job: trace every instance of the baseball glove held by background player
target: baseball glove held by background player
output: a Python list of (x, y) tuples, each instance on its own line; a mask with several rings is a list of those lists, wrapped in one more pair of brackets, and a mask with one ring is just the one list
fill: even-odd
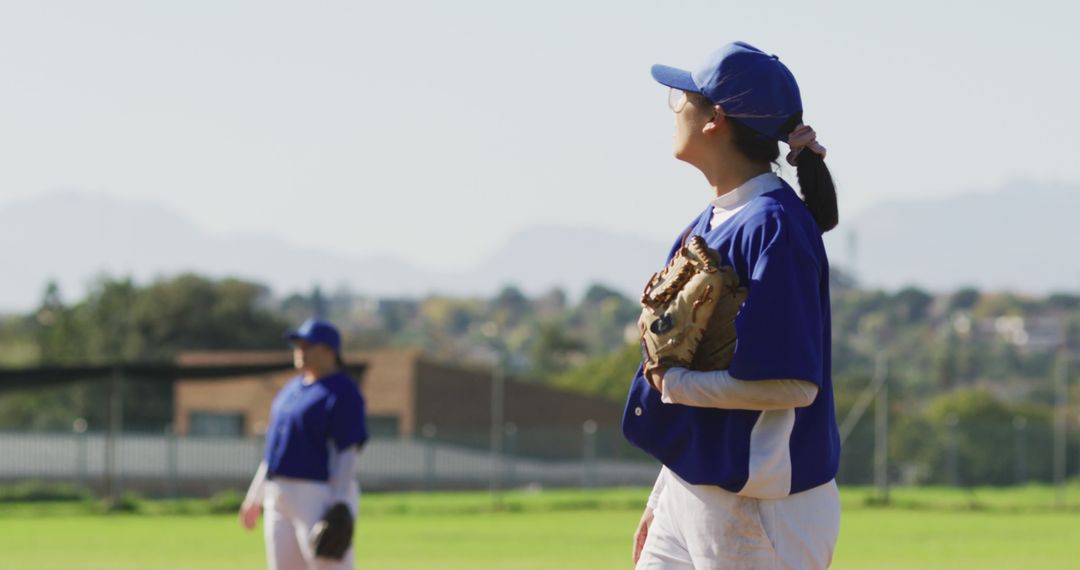
[(719, 255), (699, 236), (689, 236), (663, 270), (653, 275), (647, 284), (641, 299), (643, 309), (638, 322), (645, 376), (657, 368), (681, 367), (696, 370), (722, 370), (727, 369), (734, 354), (736, 341), (735, 318), (746, 296), (746, 288), (739, 288), (738, 277), (731, 266), (721, 266)]
[(320, 521), (315, 524), (311, 531), (311, 544), (316, 557), (338, 560), (343, 558), (351, 545), (354, 525), (353, 517), (347, 505), (343, 503), (337, 503), (327, 510)]

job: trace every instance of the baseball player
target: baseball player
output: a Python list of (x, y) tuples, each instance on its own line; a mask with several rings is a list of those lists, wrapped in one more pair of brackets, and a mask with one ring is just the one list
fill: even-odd
[(265, 512), (264, 529), (269, 570), (341, 570), (354, 568), (351, 544), (354, 521), (358, 511), (359, 490), (353, 475), (357, 453), (367, 439), (364, 402), (356, 383), (343, 370), (340, 335), (331, 323), (311, 318), (286, 335), (294, 347), (294, 365), (301, 373), (285, 385), (273, 401), (266, 440), (265, 457), (254, 477), (240, 511), (241, 525), (251, 531), (261, 513)]
[[(839, 529), (840, 509), (835, 481), (840, 449), (831, 382), (829, 267), (821, 235), (837, 225), (836, 193), (814, 130), (803, 124), (800, 91), (793, 75), (778, 58), (740, 41), (720, 48), (694, 73), (660, 65), (652, 67), (653, 79), (670, 88), (669, 105), (675, 114), (674, 156), (702, 171), (715, 196), (675, 243), (669, 260), (686, 253), (686, 244), (704, 241), (725, 266), (731, 267), (745, 296), (728, 295), (742, 304), (733, 311), (730, 363), (721, 370), (665, 365), (648, 352), (632, 383), (623, 422), (625, 437), (664, 464), (634, 536), (633, 557), (638, 570), (786, 568), (804, 570), (825, 568), (830, 564)], [(778, 141), (791, 147), (786, 160), (796, 168), (802, 198), (771, 170), (780, 153)], [(674, 326), (670, 314), (643, 327), (643, 335), (665, 332)], [(647, 344), (654, 351), (672, 348), (654, 340)], [(711, 289), (694, 306), (717, 297)], [(672, 279), (654, 278), (658, 286), (671, 286)]]

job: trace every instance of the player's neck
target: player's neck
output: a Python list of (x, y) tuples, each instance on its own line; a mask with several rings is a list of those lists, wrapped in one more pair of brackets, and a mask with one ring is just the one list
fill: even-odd
[(335, 365), (328, 368), (324, 368), (304, 369), (303, 382), (306, 384), (311, 384), (334, 373), (339, 369)]
[(730, 161), (718, 161), (700, 169), (705, 176), (714, 193), (714, 197), (718, 197), (731, 192), (743, 185), (749, 180), (763, 174), (770, 172), (769, 165), (742, 160), (734, 160)]

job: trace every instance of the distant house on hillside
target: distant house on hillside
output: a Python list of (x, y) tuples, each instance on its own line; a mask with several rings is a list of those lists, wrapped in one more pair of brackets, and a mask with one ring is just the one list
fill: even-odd
[(1032, 317), (1027, 317), (1016, 315), (984, 319), (979, 324), (978, 329), (984, 336), (997, 338), (1019, 348), (1025, 353), (1043, 353), (1055, 350), (1062, 346), (1063, 340), (1063, 321), (1058, 315), (1047, 315)]

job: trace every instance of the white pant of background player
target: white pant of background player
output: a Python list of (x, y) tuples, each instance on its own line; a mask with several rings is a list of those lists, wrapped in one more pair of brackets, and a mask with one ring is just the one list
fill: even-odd
[[(277, 477), (266, 482), (263, 503), (264, 528), (267, 559), (269, 570), (352, 570), (354, 566), (352, 546), (342, 561), (336, 561), (315, 557), (308, 537), (311, 529), (331, 506), (339, 500), (334, 496), (328, 483)], [(352, 481), (348, 504), (354, 515), (358, 514), (359, 492), (356, 483)]]
[(661, 488), (655, 498), (654, 515), (636, 570), (766, 570), (815, 570), (827, 568), (831, 561), (839, 530), (840, 508), (837, 486), (834, 481), (800, 493), (777, 499), (758, 499), (741, 496), (716, 486), (689, 484), (665, 467), (657, 484)]

